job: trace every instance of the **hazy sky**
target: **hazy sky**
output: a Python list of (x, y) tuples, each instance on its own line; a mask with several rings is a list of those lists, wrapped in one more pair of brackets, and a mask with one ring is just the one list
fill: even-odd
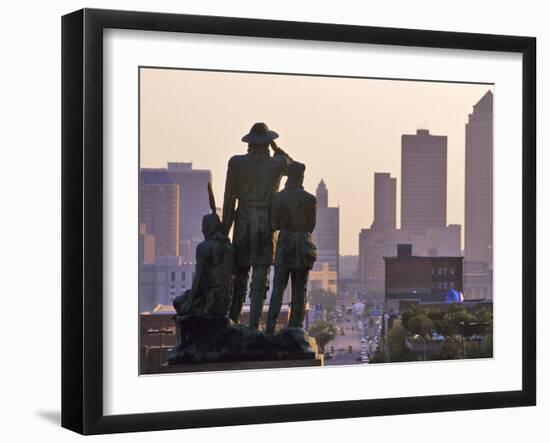
[(278, 144), (294, 158), (306, 164), (305, 189), (314, 194), (319, 180), (324, 179), (329, 191), (329, 205), (340, 207), (340, 254), (357, 254), (359, 229), (371, 227), (373, 212), (374, 172), (390, 172), (397, 180), (397, 225), (400, 226), (400, 158), (402, 134), (414, 134), (418, 128), (428, 128), (432, 134), (448, 136), (448, 166), (447, 223), (464, 224), (464, 160), (465, 124), (474, 104), (493, 86), (480, 85), (406, 81), (195, 71), (147, 68), (141, 71), (141, 167), (164, 167), (167, 161), (193, 162), (194, 168), (212, 170), (217, 205), (221, 206), (228, 158), (233, 155), (246, 152), (247, 145), (239, 140), (256, 121), (263, 121), (279, 134)]

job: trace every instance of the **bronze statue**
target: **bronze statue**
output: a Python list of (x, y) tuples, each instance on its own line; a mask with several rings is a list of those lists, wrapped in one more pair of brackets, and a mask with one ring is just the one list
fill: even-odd
[(266, 333), (273, 335), (281, 307), (283, 295), (290, 277), (292, 286), (289, 328), (303, 328), (306, 303), (306, 290), (309, 272), (317, 258), (317, 250), (311, 236), (316, 224), (316, 197), (303, 189), (303, 184), (305, 165), (294, 161), (288, 168), (288, 177), (284, 190), (274, 194), (271, 213), (273, 230), (280, 230), (278, 237), (275, 259), (275, 266), (274, 285), (271, 297), (266, 328)]
[(178, 316), (182, 317), (191, 316), (207, 318), (216, 318), (220, 319), (227, 318), (231, 304), (233, 293), (234, 269), (234, 249), (229, 240), (223, 231), (223, 226), (216, 212), (216, 207), (210, 182), (208, 188), (211, 209), (212, 213), (204, 216), (202, 220), (202, 230), (205, 240), (198, 245), (196, 251), (196, 266), (191, 289), (187, 291), (181, 296), (175, 298), (173, 304)]
[[(218, 363), (252, 361), (289, 360), (318, 360), (315, 342), (302, 330), (305, 302), (305, 288), (308, 272), (315, 260), (315, 247), (311, 240), (311, 232), (315, 224), (315, 198), (303, 190), (302, 185), (304, 166), (293, 162), (273, 141), (278, 136), (263, 123), (257, 123), (243, 140), (249, 143), (249, 154), (232, 157), (229, 162), (222, 223), (217, 215), (211, 185), (208, 186), (212, 214), (204, 215), (202, 224), (205, 240), (198, 245), (196, 252), (196, 267), (191, 290), (174, 300), (177, 343), (168, 360), (169, 365), (213, 362)], [(276, 321), (288, 275), (292, 275), (293, 295), (290, 327), (276, 335), (263, 333), (259, 328), (264, 299), (268, 288), (268, 273), (273, 261), (273, 232), (271, 224), (271, 206), (275, 214), (273, 229), (281, 229), (276, 259), (276, 279), (274, 291), (276, 301), (270, 309), (270, 316)], [(237, 324), (246, 293), (250, 266), (253, 270), (251, 292), (251, 314), (249, 326)], [(290, 169), (291, 172), (284, 191), (274, 196), (282, 176)], [(234, 246), (227, 235), (234, 222)], [(269, 152), (270, 144), (274, 151), (273, 158)]]
[[(243, 137), (242, 141), (248, 143), (248, 152), (243, 155), (235, 155), (229, 160), (226, 180), (223, 209), (223, 219), (224, 233), (228, 234), (233, 224), (233, 243), (236, 254), (235, 289), (229, 318), (238, 323), (247, 291), (250, 268), (252, 268), (252, 278), (250, 296), (251, 304), (249, 326), (254, 329), (258, 329), (260, 324), (264, 300), (269, 287), (269, 269), (273, 262), (273, 248), (274, 238), (270, 223), (270, 207), (273, 194), (278, 190), (281, 178), (286, 174), (288, 166), (293, 160), (273, 141), (279, 136), (276, 132), (270, 130), (265, 123), (255, 123), (248, 134)], [(274, 155), (270, 156), (269, 145), (273, 149)], [(238, 199), (238, 208), (235, 207)]]

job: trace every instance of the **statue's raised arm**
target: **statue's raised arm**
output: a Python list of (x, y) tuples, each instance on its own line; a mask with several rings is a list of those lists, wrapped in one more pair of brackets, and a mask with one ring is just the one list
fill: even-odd
[(275, 156), (283, 156), (287, 159), (287, 164), (290, 164), (293, 160), (283, 149), (279, 147), (275, 141), (274, 140), (270, 142), (270, 145), (273, 151)]

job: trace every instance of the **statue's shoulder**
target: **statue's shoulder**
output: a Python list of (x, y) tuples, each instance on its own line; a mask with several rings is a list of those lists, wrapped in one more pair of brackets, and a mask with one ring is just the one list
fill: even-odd
[(207, 239), (201, 242), (205, 244), (205, 248), (217, 248), (221, 247), (226, 248), (233, 248), (233, 246), (230, 241), (228, 237), (226, 235), (219, 233), (214, 234), (214, 235)]
[(230, 167), (234, 167), (247, 161), (248, 157), (249, 157), (248, 154), (238, 154), (240, 155), (235, 155), (230, 158), (228, 162), (228, 166)]
[(210, 240), (206, 239), (207, 240), (204, 240), (198, 244), (196, 250), (196, 254), (198, 258), (207, 256), (212, 249), (214, 245)]
[(315, 195), (312, 194), (304, 190), (303, 192), (304, 198), (307, 202), (316, 203), (317, 200)]

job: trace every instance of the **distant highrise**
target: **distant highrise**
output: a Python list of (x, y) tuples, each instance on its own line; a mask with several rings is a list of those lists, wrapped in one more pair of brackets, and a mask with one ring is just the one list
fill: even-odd
[(324, 208), (328, 207), (328, 190), (325, 183), (323, 179), (322, 179), (318, 185), (316, 192), (317, 204), (318, 207), (324, 207)]
[(210, 170), (201, 170), (193, 169), (192, 163), (175, 163), (169, 162), (166, 168), (151, 169), (147, 168), (142, 168), (142, 174), (148, 174), (152, 176), (152, 180), (156, 177), (161, 177), (164, 173), (171, 181), (179, 186), (179, 254), (186, 261), (195, 261), (195, 248), (204, 238), (202, 234), (202, 217), (210, 212), (207, 185), (212, 179), (212, 175)]
[(447, 136), (432, 136), (427, 129), (421, 129), (414, 135), (402, 135), (401, 175), (401, 228), (412, 234), (422, 234), (429, 228), (445, 228), (446, 224), (447, 160)]
[(340, 255), (339, 260), (339, 276), (340, 280), (345, 279), (352, 280), (350, 279), (356, 280), (358, 278), (359, 255)]
[(202, 232), (202, 217), (210, 213), (210, 209), (207, 188), (207, 184), (212, 181), (212, 175), (210, 170), (201, 170), (193, 169), (192, 163), (176, 163), (168, 162), (168, 173), (172, 178), (180, 187), (180, 255), (187, 261), (195, 261), (195, 248), (204, 238)]
[(166, 173), (158, 172), (142, 172), (140, 176), (139, 209), (139, 222), (144, 225), (145, 232), (154, 236), (155, 256), (179, 256), (179, 189), (178, 185), (174, 183)]
[(396, 184), (397, 180), (388, 173), (374, 172), (374, 218), (370, 229), (362, 229), (359, 235), (359, 280), (371, 295), (383, 293), (385, 267), (383, 257), (396, 256), (397, 244), (408, 240), (407, 234), (403, 231), (396, 229)]
[(410, 235), (410, 243), (413, 244), (413, 252), (415, 256), (444, 256), (451, 257), (462, 256), (461, 243), (461, 225), (456, 224), (452, 224), (442, 228), (428, 228), (423, 235)]
[(328, 207), (328, 191), (322, 179), (317, 188), (316, 194), (317, 200), (317, 218), (316, 225), (313, 236), (316, 243), (318, 256), (313, 271), (323, 272), (323, 263), (328, 263), (328, 271), (336, 271), (336, 282), (337, 284), (339, 264), (339, 207)]
[(465, 128), (466, 134), (465, 157), (465, 260), (471, 262), (482, 262), (492, 268), (493, 220), (493, 93), (489, 90), (474, 106), (473, 113), (469, 115), (468, 123)]
[(337, 292), (338, 279), (338, 275), (336, 270), (329, 270), (329, 263), (323, 262), (320, 270), (313, 270), (309, 272), (308, 281), (308, 291), (320, 289), (336, 294)]
[(144, 223), (139, 223), (139, 243), (138, 250), (139, 264), (148, 263), (154, 263), (156, 258), (155, 241), (155, 236), (147, 232), (147, 225)]
[(389, 173), (380, 173), (376, 172), (374, 175), (374, 220), (370, 228), (383, 229), (396, 229), (396, 178), (392, 178)]
[(139, 289), (140, 311), (151, 310), (156, 304), (168, 305), (172, 305), (173, 299), (179, 295), (183, 295), (186, 290), (191, 288), (195, 265), (184, 261), (182, 257), (176, 256), (158, 257), (154, 263), (145, 263), (140, 266), (139, 285)]

